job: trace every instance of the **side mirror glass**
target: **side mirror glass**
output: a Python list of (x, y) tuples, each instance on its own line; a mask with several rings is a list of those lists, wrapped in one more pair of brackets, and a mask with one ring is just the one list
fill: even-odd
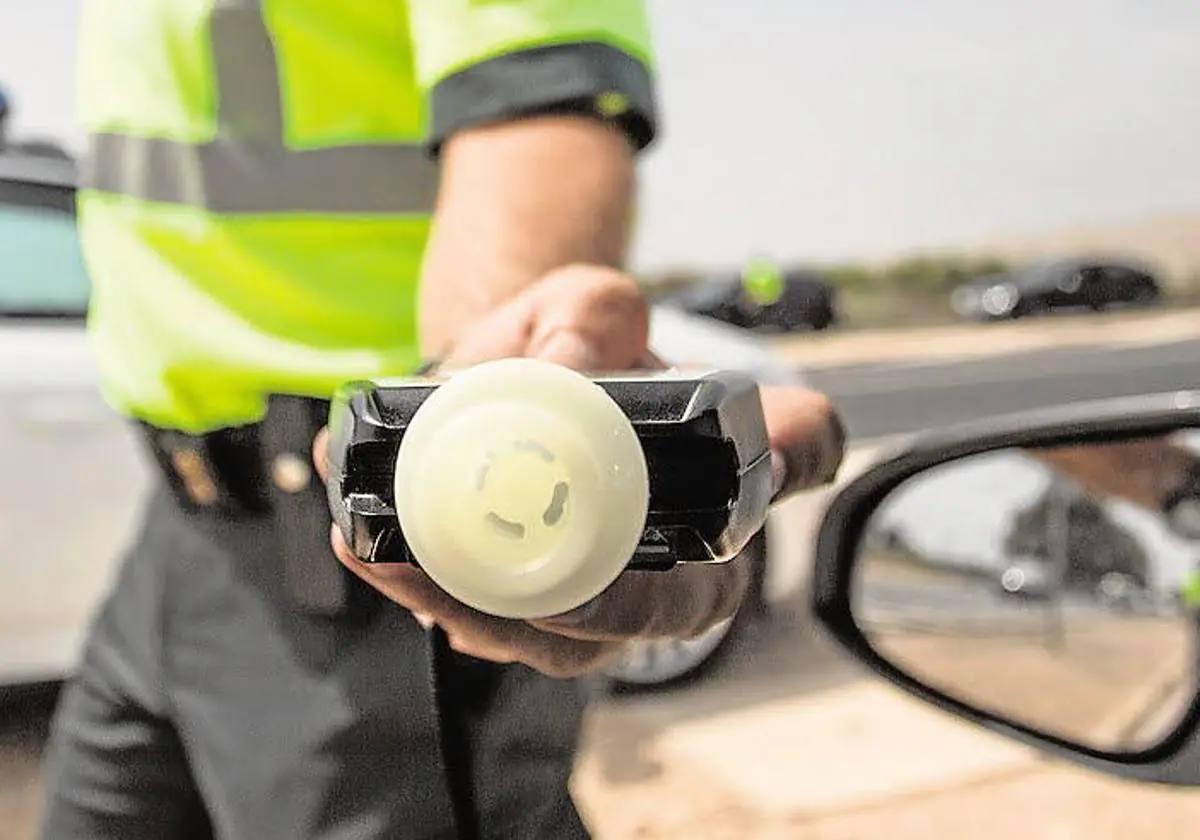
[(1193, 762), (1190, 780), (1161, 771), (1194, 730), (1200, 681), (1200, 433), (1192, 409), (1141, 414), (1127, 412), (1124, 416), (1098, 415), (1091, 420), (1023, 428), (919, 448), (861, 477), (835, 503), (822, 531), (817, 611), (839, 639), (886, 676), (937, 704), (1010, 734), (1125, 775), (1200, 783), (1200, 762)]

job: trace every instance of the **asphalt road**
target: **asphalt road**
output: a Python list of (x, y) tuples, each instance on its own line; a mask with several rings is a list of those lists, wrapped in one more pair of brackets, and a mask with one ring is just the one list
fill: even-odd
[[(842, 411), (852, 437), (858, 439), (912, 432), (1013, 412), (1085, 400), (1145, 394), (1200, 387), (1200, 340), (1145, 347), (1095, 347), (1040, 351), (978, 360), (892, 365), (876, 365), (809, 371), (804, 374), (812, 385), (830, 395)], [(980, 341), (988, 340), (986, 331), (981, 331)]]

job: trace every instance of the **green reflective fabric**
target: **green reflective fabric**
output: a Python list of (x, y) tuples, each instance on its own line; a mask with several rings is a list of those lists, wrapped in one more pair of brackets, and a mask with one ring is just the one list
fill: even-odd
[(448, 73), (513, 50), (590, 39), (609, 43), (644, 58), (648, 38), (640, 1), (616, 0), (584, 3), (548, 0), (465, 2), (379, 0), (85, 0), (80, 66), (83, 113), (94, 153), (78, 206), (83, 250), (94, 286), (88, 321), (106, 395), (117, 408), (158, 425), (197, 431), (258, 420), (270, 392), (326, 396), (348, 379), (404, 374), (418, 361), (415, 300), (437, 177), (435, 165), (425, 163), (430, 87)]
[(212, 139), (216, 133), (216, 89), (210, 44), (209, 17), (214, 0), (88, 0), (83, 6), (80, 22), (80, 48), (78, 82), (81, 121), (88, 132), (123, 132), (137, 135), (198, 142)]
[(420, 141), (425, 135), (424, 98), (415, 81), (406, 5), (395, 0), (338, 0), (332, 6), (328, 0), (264, 0), (264, 15), (276, 49), (283, 102), (284, 142), (289, 148), (304, 149), (347, 143)]
[(101, 360), (102, 385), (108, 399), (131, 414), (161, 425), (196, 431), (253, 420), (261, 415), (267, 392), (328, 396), (337, 385), (352, 378), (405, 374), (419, 361), (415, 341), (415, 282), (429, 223), (425, 217), (221, 216), (182, 206), (157, 204), (87, 191), (79, 199), (82, 243), (93, 279), (90, 333)]

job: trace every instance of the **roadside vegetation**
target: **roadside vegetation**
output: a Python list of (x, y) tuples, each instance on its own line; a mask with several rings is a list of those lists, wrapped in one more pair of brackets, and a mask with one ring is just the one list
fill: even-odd
[[(980, 276), (1008, 272), (1024, 265), (995, 255), (974, 255), (948, 253), (916, 255), (885, 263), (847, 263), (803, 266), (835, 287), (838, 294), (839, 327), (851, 329), (943, 324), (959, 320), (949, 305), (951, 293), (960, 284)], [(697, 269), (676, 269), (642, 277), (648, 293), (653, 298), (661, 297), (712, 274)], [(1168, 304), (1174, 306), (1200, 306), (1200, 274), (1200, 269), (1189, 276), (1163, 279)]]
[[(1007, 271), (1011, 267), (1004, 260), (989, 256), (921, 255), (882, 264), (854, 263), (807, 266), (811, 271), (837, 289), (840, 324), (848, 328), (939, 323), (955, 320), (949, 301), (952, 290), (960, 284), (975, 277)], [(704, 271), (680, 269), (643, 277), (650, 297), (663, 297), (707, 276)]]
[(951, 292), (960, 284), (981, 276), (1006, 272), (1014, 267), (1004, 260), (994, 256), (919, 255), (880, 265), (844, 264), (826, 268), (822, 273), (838, 290), (839, 308), (847, 326), (894, 326), (950, 322), (956, 319), (950, 305)]

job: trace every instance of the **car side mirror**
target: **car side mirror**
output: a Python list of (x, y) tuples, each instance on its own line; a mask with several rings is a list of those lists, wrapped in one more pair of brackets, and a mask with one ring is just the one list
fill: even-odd
[(1200, 422), (1200, 392), (1096, 403), (1023, 415), (924, 438), (855, 479), (833, 500), (819, 533), (813, 602), (818, 620), (841, 645), (883, 677), (932, 704), (1009, 737), (1119, 777), (1200, 786)]

